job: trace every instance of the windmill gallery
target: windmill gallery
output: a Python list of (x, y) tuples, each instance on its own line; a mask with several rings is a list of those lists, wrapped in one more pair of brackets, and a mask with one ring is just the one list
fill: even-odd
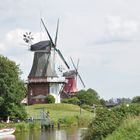
[[(42, 18), (41, 20), (42, 24), (49, 38), (49, 40), (45, 40), (38, 42), (34, 44), (32, 42), (33, 36), (32, 38), (31, 32), (24, 34), (23, 36), (24, 41), (29, 44), (30, 48), (30, 51), (34, 52), (34, 57), (32, 67), (28, 76), (27, 89), (27, 101), (29, 105), (35, 104), (46, 103), (45, 99), (49, 94), (53, 95), (55, 99), (55, 103), (60, 103), (61, 99), (62, 98), (66, 98), (71, 97), (76, 94), (77, 90), (77, 77), (79, 78), (84, 88), (86, 86), (85, 85), (81, 77), (78, 72), (78, 68), (75, 65), (72, 59), (73, 58), (70, 58), (73, 65), (74, 69), (71, 70), (68, 64), (64, 58), (61, 52), (57, 47), (57, 40), (59, 24), (59, 20), (58, 19), (56, 31), (55, 41), (53, 42), (52, 38)], [(61, 76), (57, 74), (55, 65), (57, 60), (55, 59), (56, 53), (60, 58), (64, 64), (67, 68), (67, 70), (63, 72), (61, 67), (59, 67), (59, 71), (62, 71), (62, 75)]]

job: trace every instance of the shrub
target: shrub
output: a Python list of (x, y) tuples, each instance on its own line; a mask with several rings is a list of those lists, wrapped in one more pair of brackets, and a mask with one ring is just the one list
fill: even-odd
[(60, 102), (65, 103), (77, 105), (79, 105), (80, 101), (77, 97), (73, 97), (71, 98), (64, 99)]
[(134, 98), (133, 96), (132, 103), (140, 103), (140, 96), (135, 96)]
[(49, 94), (46, 98), (46, 101), (48, 104), (55, 103), (55, 99), (54, 96)]
[(119, 127), (122, 122), (126, 117), (130, 115), (133, 116), (138, 116), (140, 113), (140, 106), (137, 104), (131, 104), (128, 108), (126, 105), (122, 105), (109, 110), (104, 108), (105, 109), (97, 109), (96, 114), (96, 116), (89, 125), (88, 128), (87, 132), (85, 133), (84, 140), (100, 140), (104, 137), (105, 137), (109, 134), (110, 134)]
[(89, 126), (88, 129), (87, 133), (85, 135), (84, 140), (91, 140), (95, 139), (95, 140), (99, 139), (99, 140), (103, 137), (104, 137), (108, 134), (112, 133), (116, 128), (116, 126), (118, 126), (120, 122), (119, 119), (119, 117), (118, 119), (113, 111), (110, 111), (106, 109), (101, 109), (99, 110), (98, 110), (96, 114), (96, 118), (92, 120), (92, 121)]
[(64, 98), (66, 99), (62, 99), (61, 102), (62, 103), (68, 103), (68, 98)]
[(78, 125), (77, 124), (77, 119), (74, 115), (73, 117), (71, 116), (72, 117), (68, 116), (66, 117), (65, 117), (58, 119), (58, 122), (63, 125), (71, 127), (70, 126)]
[(117, 130), (113, 132), (113, 134), (106, 136), (108, 137), (104, 139), (106, 140), (138, 140), (140, 137), (140, 118), (138, 117), (131, 117), (129, 116), (121, 125)]
[(82, 104), (81, 107), (82, 108), (88, 111), (93, 112), (93, 110), (92, 106), (84, 104)]

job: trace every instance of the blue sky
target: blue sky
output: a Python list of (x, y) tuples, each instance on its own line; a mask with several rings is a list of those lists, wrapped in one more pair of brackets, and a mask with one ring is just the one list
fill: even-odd
[[(107, 99), (120, 97), (131, 98), (140, 95), (140, 21), (139, 10), (140, 0), (115, 0), (117, 1), (109, 0), (69, 0), (71, 1), (61, 0), (57, 1), (53, 0), (35, 0), (37, 1), (29, 0), (6, 0), (0, 4), (0, 25), (1, 29), (0, 34), (0, 54), (4, 55), (18, 63), (23, 73), (21, 77), (26, 80), (32, 65), (33, 53), (29, 51), (21, 36), (27, 31), (32, 31), (34, 38), (34, 43), (40, 40), (46, 39), (47, 37), (40, 22), (40, 17), (44, 17), (43, 18), (52, 36), (54, 37), (55, 33), (57, 19), (60, 18), (60, 24), (58, 42), (58, 47), (61, 51), (68, 62), (70, 63), (69, 56), (73, 57), (75, 63), (79, 57), (80, 60), (79, 71), (85, 83), (87, 88), (92, 88), (96, 90), (101, 98)], [(82, 87), (79, 82), (79, 88), (83, 88)]]

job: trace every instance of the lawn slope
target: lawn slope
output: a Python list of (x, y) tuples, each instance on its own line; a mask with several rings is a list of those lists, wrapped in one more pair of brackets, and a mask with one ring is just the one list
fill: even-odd
[(60, 122), (64, 125), (88, 125), (89, 121), (92, 119), (93, 115), (92, 113), (82, 109), (81, 110), (80, 112), (80, 107), (75, 105), (70, 104), (66, 104), (62, 103), (63, 104), (39, 104), (28, 106), (26, 107), (27, 111), (29, 117), (32, 117), (36, 119), (36, 118), (40, 118), (40, 113), (43, 109), (45, 112), (49, 111), (51, 119), (55, 124), (59, 122)]

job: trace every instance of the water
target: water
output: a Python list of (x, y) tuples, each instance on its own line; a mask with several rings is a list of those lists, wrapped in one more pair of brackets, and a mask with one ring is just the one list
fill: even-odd
[(84, 133), (82, 132), (86, 130), (83, 128), (72, 128), (70, 129), (61, 129), (57, 130), (59, 129), (50, 130), (44, 131), (46, 130), (41, 131), (37, 131), (25, 133), (18, 133), (14, 135), (4, 136), (6, 137), (0, 137), (0, 140), (82, 140), (81, 134)]

